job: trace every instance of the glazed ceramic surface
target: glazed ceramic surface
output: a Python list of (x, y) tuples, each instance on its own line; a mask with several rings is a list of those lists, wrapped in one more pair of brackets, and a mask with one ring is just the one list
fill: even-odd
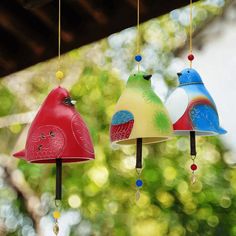
[(45, 100), (32, 123), (28, 133), (25, 149), (13, 155), (22, 158), (30, 162), (39, 163), (54, 163), (56, 158), (61, 158), (63, 162), (79, 162), (94, 159), (94, 151), (92, 141), (86, 125), (79, 113), (75, 110), (74, 105), (67, 90), (60, 87), (58, 87), (51, 91)]
[(172, 125), (167, 111), (159, 97), (155, 94), (151, 87), (150, 76), (145, 75), (145, 74), (141, 72), (130, 76), (127, 83), (126, 88), (119, 99), (116, 106), (114, 116), (113, 114), (110, 130), (110, 136), (111, 142), (119, 144), (136, 144), (136, 138), (142, 138), (144, 143), (152, 143), (164, 141), (168, 139), (172, 134)]
[(218, 114), (216, 106), (212, 98), (207, 90), (204, 85), (200, 76), (197, 71), (191, 68), (187, 68), (180, 73), (178, 73), (179, 79), (179, 85), (168, 98), (166, 103), (166, 107), (170, 114), (173, 125), (174, 131), (176, 135), (189, 135), (189, 131), (195, 131), (197, 135), (203, 135), (207, 136), (227, 133), (224, 129), (220, 127)]

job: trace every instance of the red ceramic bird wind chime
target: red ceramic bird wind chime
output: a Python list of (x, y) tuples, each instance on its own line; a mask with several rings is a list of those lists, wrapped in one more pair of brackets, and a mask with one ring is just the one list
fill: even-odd
[[(21, 158), (31, 163), (37, 163), (41, 164), (48, 163), (56, 163), (56, 187), (55, 202), (57, 208), (59, 203), (56, 203), (62, 199), (62, 163), (67, 162), (81, 162), (94, 159), (94, 150), (91, 138), (87, 127), (81, 116), (74, 107), (75, 103), (70, 96), (69, 92), (60, 86), (52, 90), (47, 97), (38, 112), (32, 123), (28, 133), (25, 149), (14, 154), (15, 157)], [(60, 34), (61, 2), (59, 1), (59, 27), (58, 56), (59, 68), (56, 74), (56, 78), (60, 81), (63, 77), (63, 73), (60, 69)], [(58, 220), (61, 215), (57, 209), (53, 214), (55, 220), (55, 224), (53, 230), (56, 236), (59, 232)]]

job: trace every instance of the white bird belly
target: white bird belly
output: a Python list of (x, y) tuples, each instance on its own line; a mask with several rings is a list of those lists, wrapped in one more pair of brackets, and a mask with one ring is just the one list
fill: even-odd
[(182, 117), (186, 110), (188, 106), (189, 100), (188, 96), (184, 89), (180, 88), (177, 88), (168, 98), (165, 104), (167, 110), (168, 110), (171, 120), (173, 124), (175, 123)]

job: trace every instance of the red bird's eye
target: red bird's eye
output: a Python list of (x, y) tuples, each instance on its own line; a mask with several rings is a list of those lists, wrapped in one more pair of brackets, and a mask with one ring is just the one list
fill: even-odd
[(72, 101), (70, 97), (66, 97), (63, 102), (65, 104), (70, 106), (74, 106), (74, 103), (73, 105)]

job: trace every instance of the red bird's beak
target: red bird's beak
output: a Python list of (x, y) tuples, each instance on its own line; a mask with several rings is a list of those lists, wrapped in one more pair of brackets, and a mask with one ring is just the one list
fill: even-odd
[(21, 151), (14, 153), (13, 156), (17, 158), (24, 158), (25, 156), (25, 150), (21, 150)]

